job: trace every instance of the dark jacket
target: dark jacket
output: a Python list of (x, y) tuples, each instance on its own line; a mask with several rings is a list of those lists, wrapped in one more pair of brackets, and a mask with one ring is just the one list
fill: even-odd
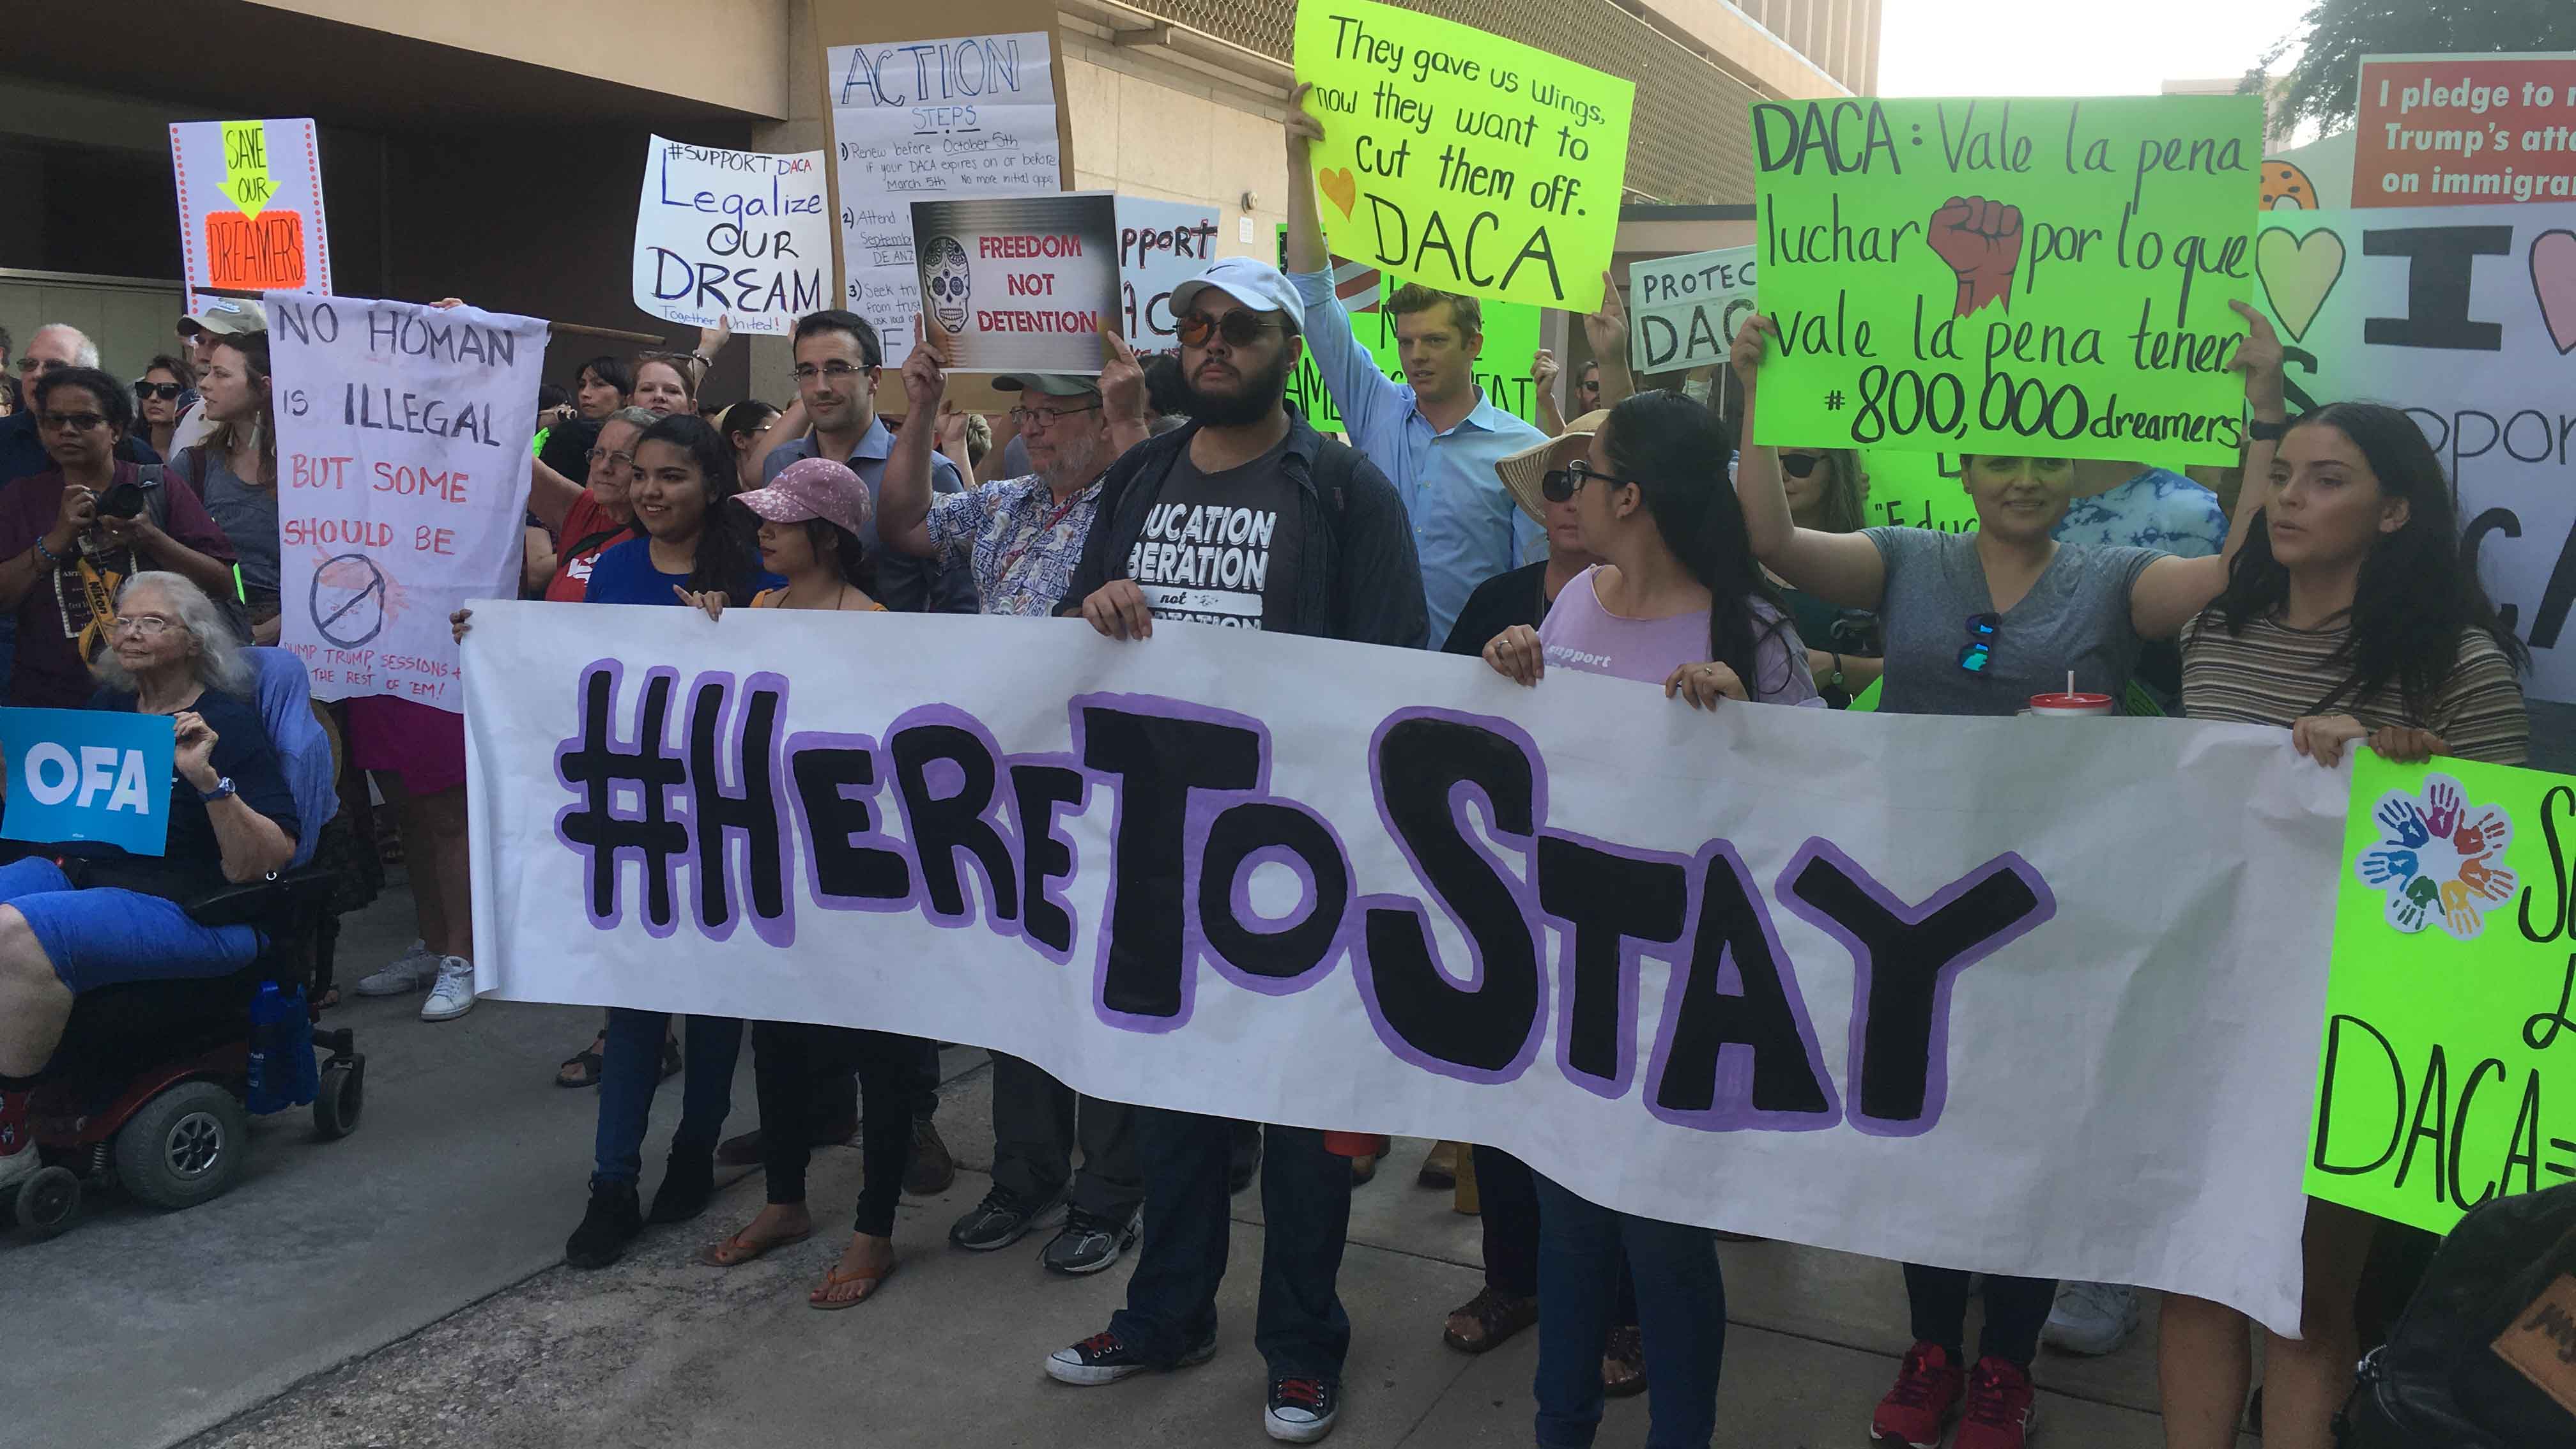
[[(1389, 479), (1359, 452), (1322, 436), (1291, 406), (1289, 439), (1280, 465), (1299, 490), (1301, 543), (1298, 592), (1287, 633), (1418, 648), (1428, 627), (1422, 578), (1409, 520)], [(1175, 463), (1200, 428), (1196, 422), (1138, 445), (1120, 457), (1105, 475), (1094, 521), (1058, 614), (1078, 615), (1086, 598), (1109, 581), (1128, 577), (1127, 559), (1139, 540)]]

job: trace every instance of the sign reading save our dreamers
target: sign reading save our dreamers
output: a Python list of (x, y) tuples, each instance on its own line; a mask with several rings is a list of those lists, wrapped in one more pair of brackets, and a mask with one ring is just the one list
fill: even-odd
[(1297, 7), (1293, 57), (1296, 79), (1313, 84), (1304, 104), (1324, 128), (1311, 156), (1322, 224), (1334, 252), (1393, 270), (1434, 289), (1581, 312), (1597, 311), (1618, 225), (1635, 85), (1557, 56), (1456, 23), (1365, 0), (1312, 0)]
[(1764, 369), (1755, 433), (1761, 443), (2156, 460), (2168, 465), (2234, 462), (2242, 445), (2242, 382), (2226, 368), (2244, 325), (2227, 304), (2249, 297), (2262, 112), (2256, 97), (1758, 102), (1751, 107), (1758, 175), (1761, 308), (1781, 329)]

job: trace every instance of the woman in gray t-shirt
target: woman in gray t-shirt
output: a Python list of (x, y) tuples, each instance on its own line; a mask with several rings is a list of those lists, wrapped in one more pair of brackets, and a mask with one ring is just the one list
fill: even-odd
[[(1962, 481), (1979, 517), (1973, 534), (1887, 527), (1840, 535), (1796, 526), (1773, 447), (1746, 445), (1738, 469), (1739, 496), (1754, 548), (1764, 564), (1787, 583), (1838, 607), (1871, 611), (1881, 618), (1885, 647), (1883, 712), (2004, 716), (2021, 712), (2034, 694), (2062, 692), (2071, 670), (2078, 691), (2119, 696), (2145, 640), (2170, 638), (2223, 592), (2236, 543), (2271, 496), (2277, 432), (2259, 439), (2249, 430), (2243, 489), (2225, 553), (2191, 560), (2141, 549), (2058, 543), (2052, 532), (2068, 510), (2072, 460), (1978, 455), (1962, 459)], [(1986, 1315), (1972, 1372), (1962, 1342), (1971, 1281), (1966, 1271), (1907, 1263), (1905, 1273), (1915, 1343), (1872, 1419), (1874, 1441), (1933, 1442), (1960, 1409), (1978, 1423), (2026, 1426), (2033, 1392), (2028, 1373), (2055, 1295), (2055, 1282), (1989, 1274), (1984, 1284)], [(2229, 366), (2244, 371), (2252, 417), (2277, 428), (2284, 416), (2280, 344), (2260, 312), (2236, 302), (2250, 329)], [(1775, 325), (1755, 315), (1739, 331), (1731, 359), (1745, 393), (1746, 438), (1754, 437), (1759, 367)]]
[(203, 407), (214, 428), (200, 445), (182, 449), (171, 459), (167, 472), (191, 486), (235, 550), (239, 598), (232, 600), (252, 628), (252, 643), (274, 645), (279, 639), (280, 540), (268, 337), (264, 331), (230, 335), (218, 341), (198, 381)]

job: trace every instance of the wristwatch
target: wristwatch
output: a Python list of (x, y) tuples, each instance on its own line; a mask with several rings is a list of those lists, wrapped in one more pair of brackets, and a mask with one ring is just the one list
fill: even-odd
[(201, 802), (208, 805), (227, 798), (234, 798), (237, 794), (237, 786), (230, 776), (222, 776), (213, 788), (199, 792)]
[(2278, 442), (2286, 436), (2288, 425), (2286, 421), (2271, 421), (2257, 419), (2249, 421), (2245, 434), (2251, 442)]
[(1837, 652), (1831, 654), (1832, 668), (1829, 680), (1829, 687), (1838, 690), (1845, 689), (1845, 680), (1841, 656)]

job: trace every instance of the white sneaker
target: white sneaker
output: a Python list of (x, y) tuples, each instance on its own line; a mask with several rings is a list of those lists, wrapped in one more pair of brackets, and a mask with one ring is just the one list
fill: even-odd
[(437, 963), (435, 984), (419, 1015), (423, 1021), (446, 1021), (465, 1015), (476, 1004), (473, 964), (462, 957), (433, 958)]
[(2117, 1351), (2137, 1328), (2141, 1314), (2134, 1289), (2125, 1286), (2069, 1281), (2060, 1286), (2042, 1335), (2043, 1342), (2067, 1352), (2089, 1356), (2103, 1356)]
[(379, 970), (360, 979), (354, 987), (356, 994), (365, 997), (397, 996), (419, 991), (430, 985), (438, 974), (440, 958), (428, 950), (424, 941), (416, 939), (403, 955)]

